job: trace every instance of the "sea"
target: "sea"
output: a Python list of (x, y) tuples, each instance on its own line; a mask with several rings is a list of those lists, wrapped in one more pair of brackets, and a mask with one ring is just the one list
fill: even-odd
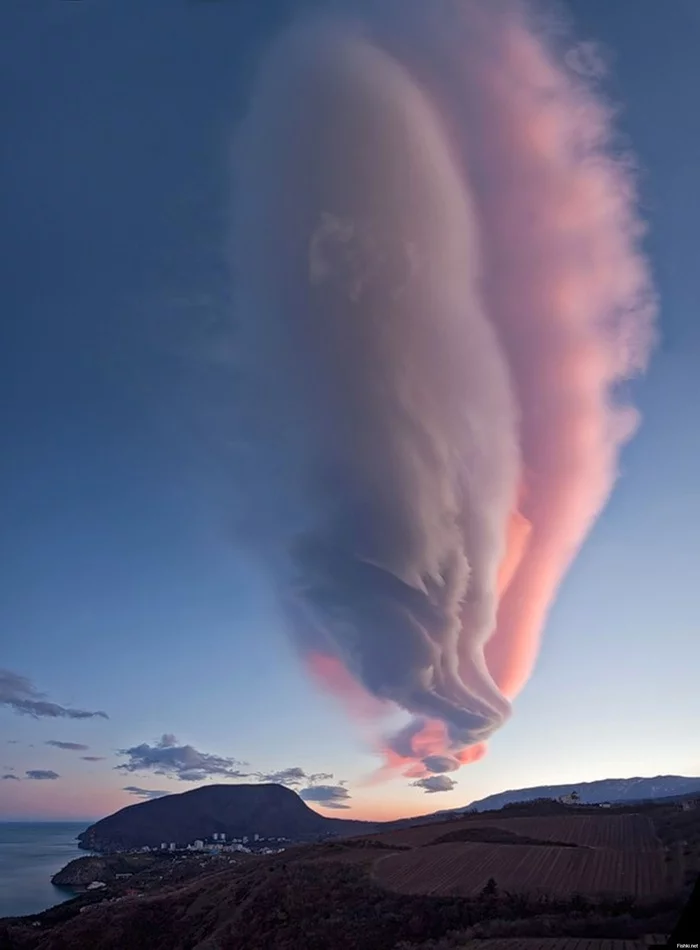
[(34, 914), (71, 898), (75, 893), (51, 885), (51, 877), (72, 859), (91, 853), (78, 848), (77, 835), (87, 827), (91, 822), (0, 822), (0, 917)]

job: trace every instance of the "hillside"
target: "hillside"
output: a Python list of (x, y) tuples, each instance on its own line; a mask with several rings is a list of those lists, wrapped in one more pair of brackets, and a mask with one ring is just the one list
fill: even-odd
[[(679, 885), (673, 855), (665, 849), (676, 833), (657, 837), (659, 817), (675, 823), (673, 808), (653, 806), (643, 815), (620, 810), (611, 814), (538, 817), (532, 819), (471, 817), (408, 829), (292, 848), (272, 856), (211, 857), (154, 854), (152, 866), (123, 881), (110, 881), (100, 892), (84, 895), (29, 919), (0, 921), (0, 949), (5, 950), (277, 950), (461, 950), (475, 938), (512, 938), (506, 946), (528, 946), (513, 938), (541, 938), (531, 946), (540, 950), (552, 936), (582, 939), (557, 945), (556, 950), (612, 950), (611, 938), (630, 941), (623, 950), (642, 950), (645, 934), (669, 934), (677, 922), (690, 887)], [(700, 817), (694, 812), (682, 815), (684, 823)], [(467, 841), (454, 840), (468, 830)]]
[(212, 785), (131, 805), (93, 824), (78, 836), (80, 847), (87, 850), (110, 851), (148, 846), (156, 847), (165, 842), (183, 846), (197, 839), (224, 832), (229, 838), (259, 833), (263, 838), (279, 837), (297, 841), (309, 841), (332, 835), (357, 834), (375, 827), (372, 823), (323, 817), (309, 808), (294, 791), (279, 785), (241, 785)]
[(579, 795), (582, 804), (595, 804), (603, 802), (624, 802), (637, 803), (649, 800), (678, 797), (700, 792), (700, 777), (690, 777), (671, 775), (612, 779), (557, 785), (542, 786), (510, 790), (494, 794), (461, 807), (447, 810), (437, 814), (444, 814), (463, 811), (467, 808), (476, 811), (497, 810), (514, 803), (530, 801), (540, 798), (558, 798), (576, 791)]

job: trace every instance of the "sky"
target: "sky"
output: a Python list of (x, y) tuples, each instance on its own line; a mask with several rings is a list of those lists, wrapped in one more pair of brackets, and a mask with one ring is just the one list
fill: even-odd
[(268, 43), (301, 8), (299, 3), (102, 0), (12, 0), (0, 44), (0, 82), (4, 84), (2, 171), (5, 187), (0, 272), (4, 300), (0, 354), (0, 669), (0, 776), (1, 819), (95, 819), (153, 793), (184, 791), (204, 782), (283, 780), (326, 814), (385, 819), (455, 807), (508, 788), (638, 775), (700, 774), (696, 732), (700, 703), (693, 676), (700, 663), (695, 548), (700, 512), (700, 433), (691, 412), (698, 399), (700, 274), (695, 261), (700, 215), (700, 124), (687, 104), (699, 76), (700, 13), (692, 1), (618, 0), (568, 0), (575, 40), (598, 43), (608, 70), (602, 89), (619, 111), (614, 123), (633, 149), (638, 166), (639, 212), (649, 229), (644, 243), (658, 297), (658, 341), (646, 373), (627, 387), (642, 422), (622, 452), (613, 493), (557, 590), (531, 676), (513, 692), (513, 716), (489, 737), (486, 755), (454, 772), (440, 795), (398, 771), (376, 773), (386, 765), (372, 715), (348, 715), (347, 704), (312, 677), (268, 579), (240, 538), (231, 485), (238, 485), (226, 442), (214, 438), (237, 395), (225, 372), (211, 372), (211, 346), (235, 301), (230, 270), (231, 144), (253, 94), (255, 70)]

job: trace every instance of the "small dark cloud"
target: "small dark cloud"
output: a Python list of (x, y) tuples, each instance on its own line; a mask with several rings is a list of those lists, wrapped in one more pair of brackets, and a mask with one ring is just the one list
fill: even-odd
[(51, 746), (65, 750), (79, 751), (86, 750), (90, 747), (84, 744), (73, 742), (54, 740), (47, 740), (45, 744)]
[(305, 771), (299, 767), (291, 767), (282, 770), (266, 773), (259, 772), (254, 775), (260, 782), (278, 784), (293, 787), (304, 783), (307, 779)]
[(427, 756), (422, 760), (423, 764), (429, 772), (437, 774), (456, 771), (461, 767), (461, 763), (455, 758), (449, 755), (440, 755), (436, 754)]
[(413, 786), (421, 788), (427, 793), (447, 792), (452, 790), (458, 783), (447, 775), (439, 774), (417, 780), (411, 783)]
[(36, 769), (32, 770), (27, 770), (25, 773), (28, 779), (37, 780), (55, 780), (59, 778), (59, 774), (52, 770), (47, 770)]
[(326, 808), (339, 809), (347, 809), (351, 806), (346, 802), (351, 797), (349, 791), (342, 785), (315, 785), (303, 789), (298, 793), (304, 801), (317, 803), (322, 805)]
[(146, 789), (136, 786), (127, 786), (122, 789), (135, 796), (145, 800), (159, 798), (173, 793), (162, 790)]
[(19, 777), (13, 774), (9, 773), (2, 775), (2, 780), (11, 780), (20, 781)]
[(114, 768), (123, 772), (139, 772), (146, 771), (188, 782), (202, 781), (214, 776), (218, 777), (237, 778), (249, 777), (249, 773), (241, 771), (240, 766), (246, 764), (233, 758), (224, 757), (200, 751), (189, 745), (178, 745), (175, 735), (165, 733), (155, 745), (143, 744), (118, 751), (119, 755), (128, 756), (128, 761)]
[(45, 700), (46, 694), (38, 691), (28, 678), (5, 669), (0, 669), (0, 705), (5, 705), (20, 715), (28, 715), (34, 718), (58, 718), (85, 719), (97, 717), (108, 718), (107, 714), (102, 711), (88, 711), (65, 706)]
[(105, 757), (103, 756), (87, 755), (85, 756), (81, 756), (82, 761), (83, 760), (92, 762), (103, 761)]
[[(308, 780), (309, 784), (313, 784), (322, 783), (334, 778), (333, 773), (313, 773), (308, 776)], [(341, 785), (346, 785), (348, 780), (340, 780), (338, 784)]]
[(8, 739), (5, 741), (9, 744), (19, 744), (19, 740), (13, 739)]
[(333, 773), (306, 773), (304, 769), (300, 767), (290, 767), (285, 769), (273, 772), (265, 773), (259, 772), (254, 775), (260, 782), (278, 784), (284, 785), (290, 787), (295, 787), (301, 785), (313, 785), (333, 779)]

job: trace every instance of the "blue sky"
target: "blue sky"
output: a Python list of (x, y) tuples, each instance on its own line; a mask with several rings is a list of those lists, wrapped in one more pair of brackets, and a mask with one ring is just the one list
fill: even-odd
[[(153, 742), (166, 732), (206, 753), (244, 760), (261, 773), (297, 766), (348, 782), (357, 817), (387, 817), (455, 806), (505, 788), (636, 774), (700, 774), (696, 729), (700, 702), (693, 675), (700, 665), (697, 527), (700, 522), (700, 432), (692, 407), (700, 404), (700, 272), (696, 261), (700, 215), (700, 128), (691, 96), (699, 81), (700, 12), (691, 0), (660, 5), (653, 0), (570, 1), (579, 37), (601, 41), (611, 56), (610, 94), (624, 106), (619, 121), (639, 157), (644, 215), (650, 224), (649, 249), (661, 300), (661, 341), (647, 377), (634, 388), (644, 425), (625, 451), (616, 492), (559, 592), (535, 673), (484, 760), (461, 771), (454, 792), (427, 796), (404, 779), (366, 789), (359, 782), (378, 762), (340, 706), (309, 684), (261, 582), (235, 551), (220, 503), (223, 475), (215, 460), (200, 458), (179, 402), (188, 385), (180, 379), (182, 347), (225, 306), (224, 248), (228, 194), (227, 151), (259, 47), (294, 4), (188, 4), (180, 0), (9, 3), (0, 45), (0, 80), (6, 88), (1, 176), (6, 186), (0, 269), (4, 299), (0, 353), (0, 562), (0, 666), (27, 677), (56, 704), (109, 713), (109, 719), (31, 719), (0, 705), (0, 764), (21, 776), (29, 769), (55, 770), (61, 779), (0, 783), (0, 817), (93, 817), (134, 801), (123, 785), (182, 791), (192, 786), (164, 776), (115, 772), (115, 751)], [(44, 745), (47, 740), (83, 742), (102, 762), (85, 762), (77, 752)]]

